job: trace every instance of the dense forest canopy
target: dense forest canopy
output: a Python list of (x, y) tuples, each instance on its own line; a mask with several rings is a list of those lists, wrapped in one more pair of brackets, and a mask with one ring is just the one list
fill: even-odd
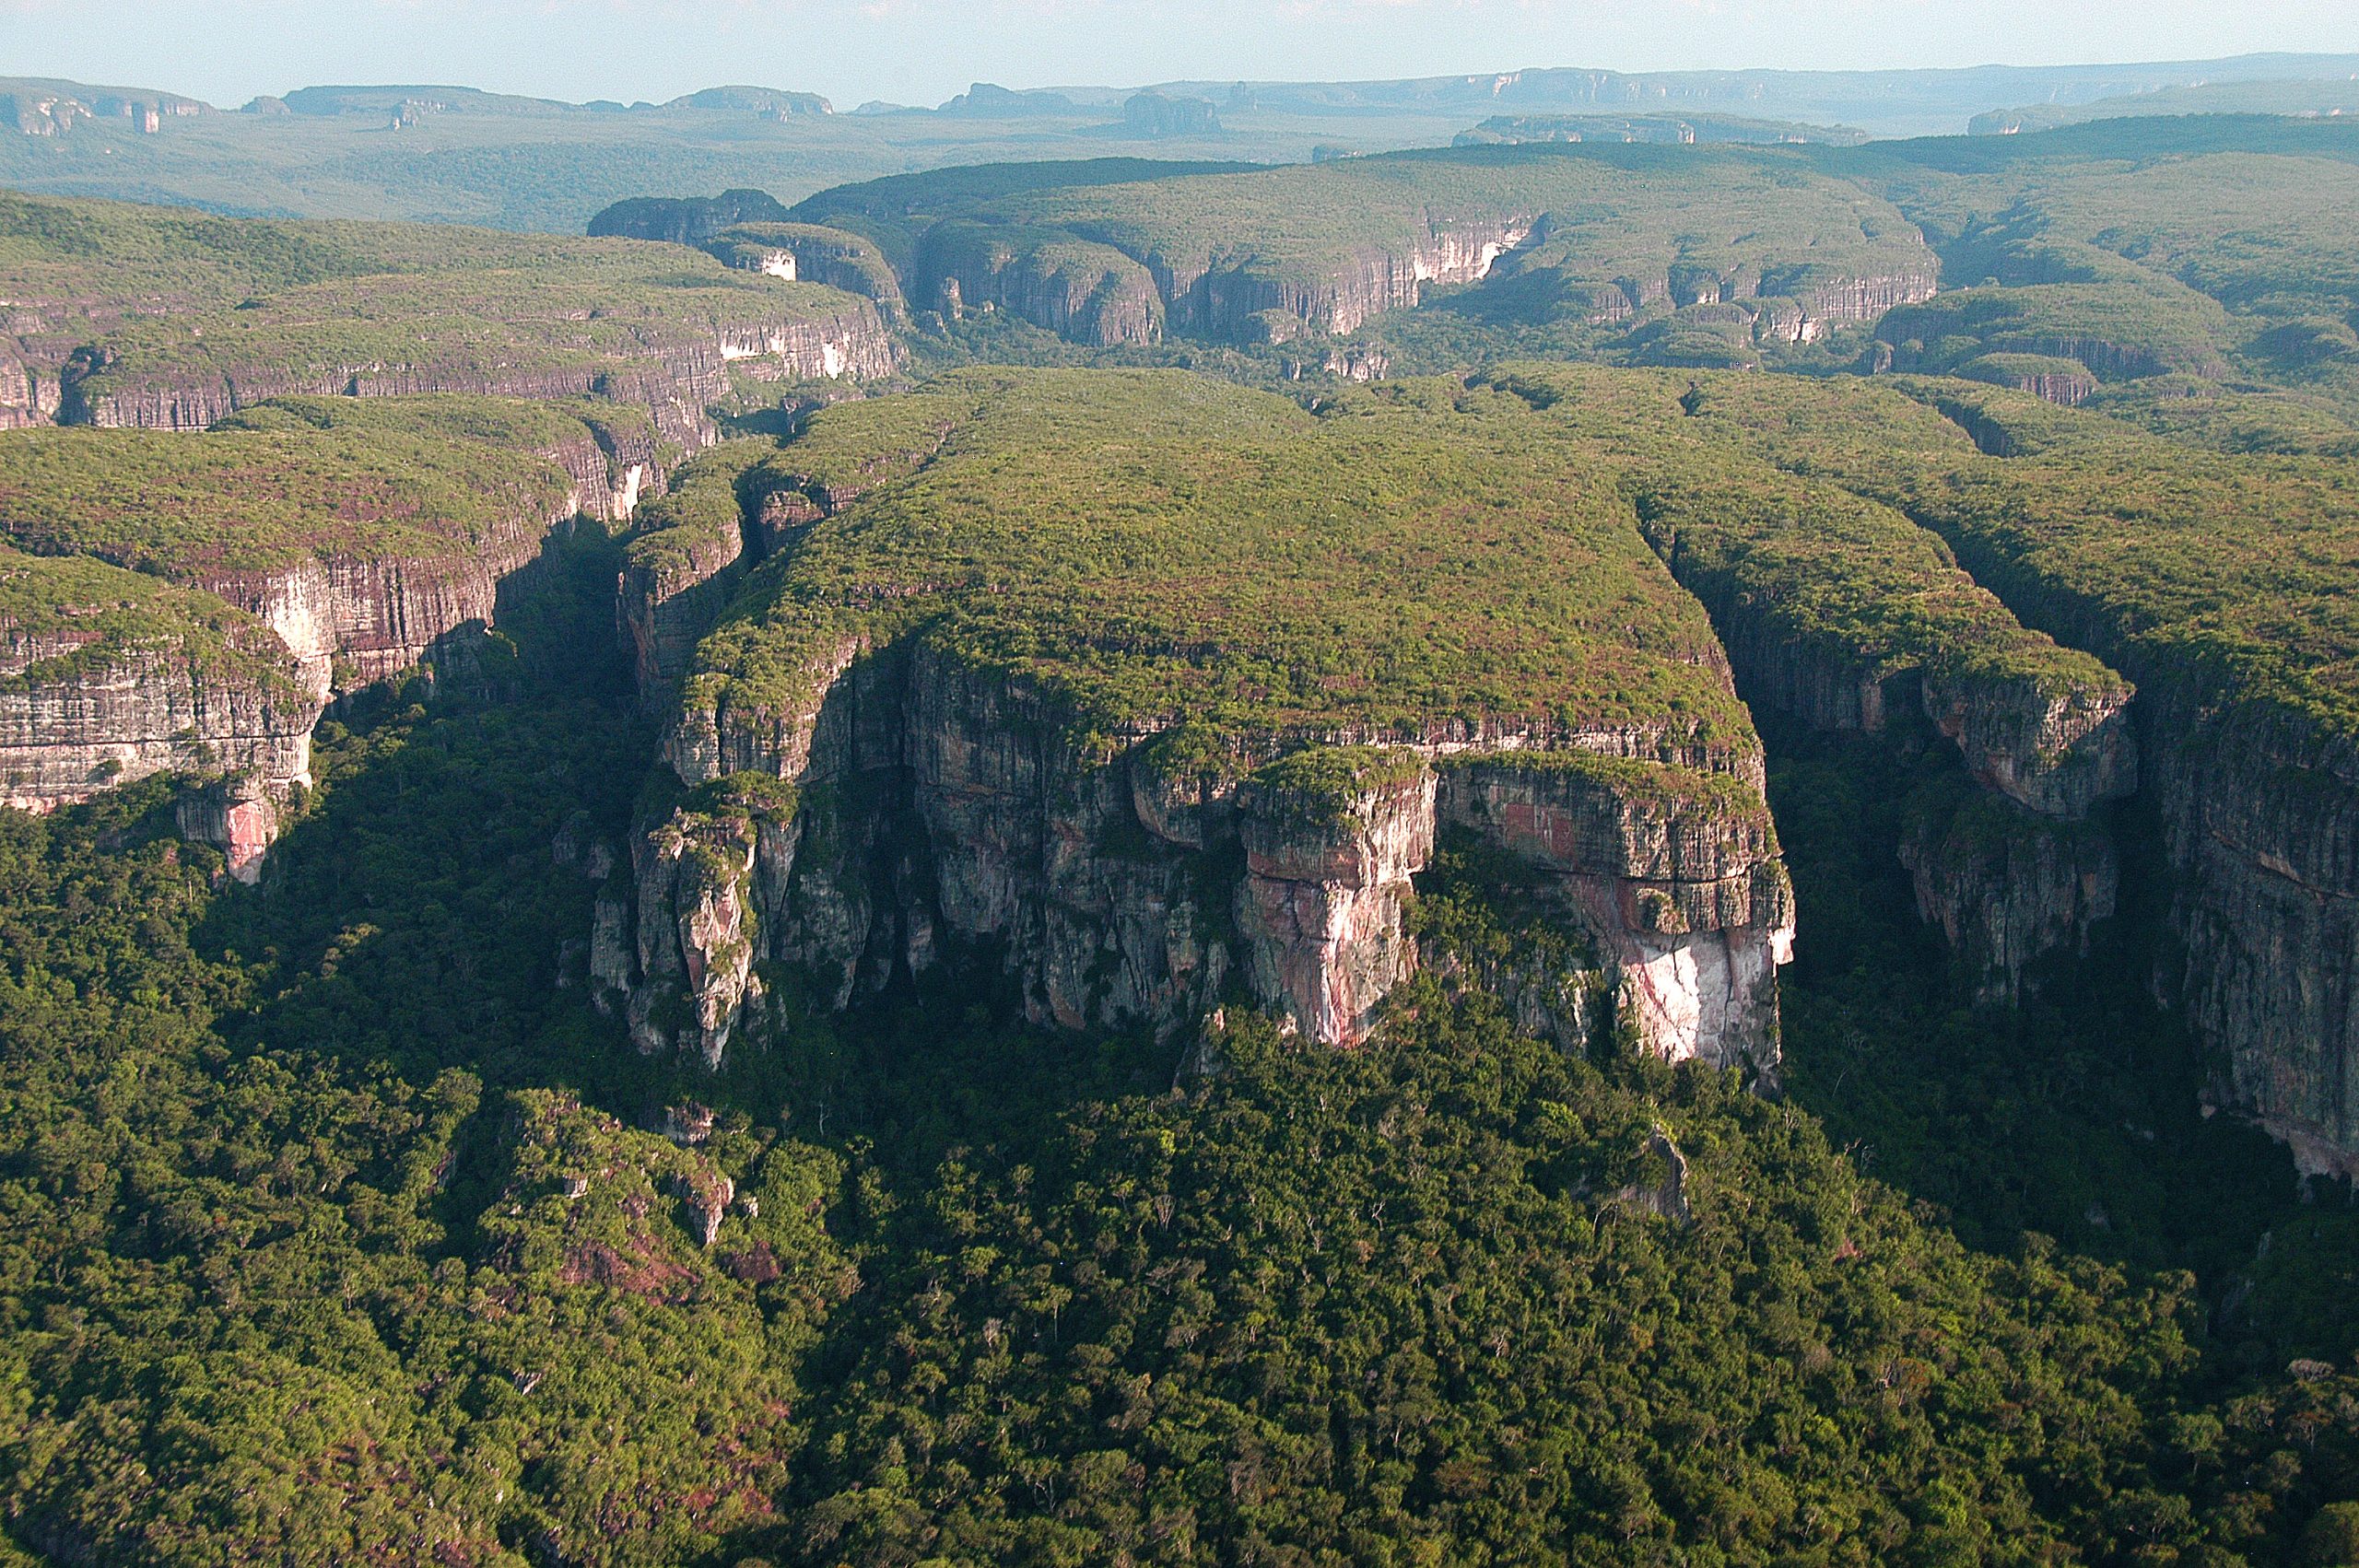
[[(734, 157), (617, 163), (640, 193), (596, 240), (0, 195), (0, 1562), (601, 1564), (1260, 1563), (2337, 1563), (2359, 1562), (2359, 1099), (2345, 1093), (2359, 946), (2359, 420), (2351, 126), (2282, 118), (2146, 116), (2011, 137), (1761, 145), (1530, 140), (1261, 168), (1127, 157), (910, 171), (880, 132), (854, 184), (763, 206)], [(499, 123), (511, 174), (591, 111), (478, 97), (419, 113)], [(821, 118), (790, 96), (734, 89), (613, 118), (598, 145), (721, 113)], [(360, 94), (290, 106), (311, 138), (409, 103)], [(1341, 110), (1461, 115), (1434, 84)], [(370, 190), (393, 165), (353, 156), (321, 191)], [(1367, 1020), (1323, 1045), (1303, 1000)]]

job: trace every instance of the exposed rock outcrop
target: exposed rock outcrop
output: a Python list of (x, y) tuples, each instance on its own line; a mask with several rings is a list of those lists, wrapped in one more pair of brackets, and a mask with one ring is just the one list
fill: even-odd
[(493, 624), (503, 582), (537, 560), (550, 529), (572, 514), (511, 519), (472, 549), (370, 559), (307, 557), (272, 570), (199, 575), (194, 583), (267, 624), (293, 653), (307, 683), (345, 695), (416, 665), (432, 656), (447, 639)]
[(213, 347), (187, 362), (152, 352), (124, 353), (104, 339), (77, 350), (61, 368), (57, 421), (113, 427), (201, 430), (255, 403), (292, 396), (396, 396), (457, 393), (541, 399), (603, 397), (648, 408), (663, 438), (693, 450), (714, 438), (705, 407), (730, 392), (732, 366), (759, 378), (823, 380), (890, 374), (898, 353), (873, 301), (835, 294), (836, 306), (823, 310), (750, 309), (742, 315), (701, 322), (646, 322), (631, 330), (630, 340), (591, 352), (569, 344), (519, 340), (501, 352), (459, 352), (428, 344), (411, 359), (350, 358), (333, 354), (290, 361), (275, 343), (266, 360), (239, 363), (232, 351)]
[(2207, 713), (2184, 691), (2159, 693), (2150, 683), (2152, 731), (2183, 737), (2177, 745), (2155, 748), (2150, 769), (2176, 881), (2172, 921), (2179, 952), (2164, 957), (2157, 985), (2216, 1053), (2209, 1099), (2248, 1113), (2291, 1146), (2306, 1170), (2359, 1176), (2359, 1088), (2351, 1069), (2359, 1059), (2359, 748), (2326, 735), (2304, 717), (2259, 704)]
[(572, 509), (601, 522), (618, 523), (630, 521), (642, 497), (662, 493), (669, 478), (655, 429), (592, 417), (585, 418), (582, 436), (548, 450), (545, 454), (563, 467), (573, 483)]
[(757, 442), (707, 454), (681, 471), (671, 492), (646, 506), (640, 519), (643, 531), (628, 548), (617, 587), (617, 621), (633, 652), (635, 674), (642, 698), (652, 702), (674, 686), (686, 670), (697, 642), (743, 576), (748, 561), (748, 538), (738, 487), (744, 470), (764, 449)]
[(309, 785), (311, 732), (326, 692), (263, 626), (217, 600), (87, 560), (41, 560), (0, 550), (0, 803), (39, 813), (88, 799), (104, 790), (162, 772), (217, 781), (182, 803), (183, 829), (225, 849), (232, 873), (252, 881), (293, 789)]
[(2018, 997), (2033, 965), (2055, 953), (2085, 953), (2091, 925), (2114, 914), (2120, 872), (2112, 835), (2094, 823), (2038, 817), (1986, 794), (1936, 789), (1912, 803), (1899, 846), (1900, 859), (1910, 873), (1919, 916), (1942, 930), (1960, 979), (1977, 1000), (2009, 1003)]
[(1464, 761), (1446, 771), (1448, 815), (1556, 876), (1618, 980), (1617, 1009), (1654, 1053), (1674, 1060), (1698, 1058), (1716, 1064), (1773, 1067), (1778, 1058), (1776, 970), (1792, 955), (1792, 895), (1756, 783), (1727, 775), (1579, 755), (1523, 756), (1509, 755)]
[(1495, 263), (1530, 235), (1534, 216), (1525, 215), (1430, 224), (1424, 240), (1404, 251), (1370, 250), (1353, 256), (1340, 270), (1323, 276), (1299, 275), (1250, 263), (1180, 265), (1151, 253), (1144, 258), (1174, 329), (1201, 336), (1237, 342), (1283, 342), (1309, 333), (1349, 334), (1376, 313), (1416, 306), (1426, 284), (1465, 284), (1486, 277)]
[(864, 237), (841, 229), (818, 225), (790, 223), (745, 223), (722, 231), (702, 244), (704, 249), (729, 266), (785, 279), (821, 283), (872, 300), (888, 322), (898, 323), (906, 320), (907, 305), (898, 278), (877, 246)]
[(1928, 557), (1918, 588), (1929, 604), (1936, 594), (1968, 595), (1942, 631), (1913, 630), (1925, 646), (1876, 645), (1844, 615), (1840, 594), (1814, 574), (1852, 572), (1852, 564), (1801, 553), (1780, 557), (1768, 537), (1731, 548), (1687, 540), (1668, 516), (1648, 525), (1677, 578), (1705, 603), (1747, 698), (1823, 731), (1893, 735), (1902, 744), (1930, 730), (1948, 743), (1979, 800), (1946, 789), (1918, 803), (1899, 853), (1912, 874), (1919, 914), (1942, 930), (1970, 992), (1985, 1001), (2017, 998), (2030, 968), (2048, 953), (2085, 951), (2091, 923), (2114, 913), (2119, 857), (2100, 818), (2103, 807), (2137, 789), (2138, 754), (2130, 721), (2132, 687), (2082, 656), (2043, 660), (1989, 596), (1962, 581), (1945, 558)]
[(1049, 695), (960, 661), (919, 638), (880, 649), (850, 643), (809, 676), (813, 697), (793, 720), (757, 725), (690, 703), (666, 747), (690, 801), (650, 824), (640, 841), (630, 1014), (642, 1049), (688, 1049), (715, 1061), (750, 1012), (768, 964), (834, 1006), (951, 960), (997, 965), (1015, 982), (1025, 1016), (1042, 1024), (1187, 1029), (1234, 989), (1329, 1045), (1364, 1039), (1384, 998), (1419, 962), (1402, 912), (1443, 822), (1483, 836), (1560, 884), (1567, 916), (1589, 930), (1635, 1039), (1658, 1054), (1773, 1069), (1777, 1051), (1775, 969), (1790, 954), (1792, 905), (1751, 766), (1733, 777), (1604, 754), (1660, 755), (1665, 737), (1638, 730), (1548, 735), (1445, 726), (1390, 746), (1309, 746), (1240, 776), (1236, 758), (1180, 761), (1172, 738), (1136, 734), (1088, 750)]
[(1059, 231), (952, 220), (933, 225), (923, 238), (916, 265), (918, 297), (951, 316), (981, 308), (1001, 309), (1067, 337), (1101, 346), (1160, 342), (1167, 307), (1150, 270), (1120, 250)]

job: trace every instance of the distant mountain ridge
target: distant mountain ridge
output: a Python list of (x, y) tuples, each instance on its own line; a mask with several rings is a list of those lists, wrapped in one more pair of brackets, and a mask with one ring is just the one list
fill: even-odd
[[(1581, 67), (1548, 67), (1438, 76), (1335, 82), (1176, 80), (1127, 87), (1050, 85), (1016, 89), (984, 81), (931, 109), (890, 109), (891, 112), (981, 118), (1098, 116), (1139, 93), (1205, 100), (1218, 111), (1293, 114), (1557, 111), (1633, 115), (1718, 112), (1813, 125), (1855, 125), (1878, 137), (1955, 131), (1976, 116), (2051, 115), (2050, 123), (2091, 117), (2086, 107), (2144, 95), (2217, 90), (2240, 84), (2320, 83), (2359, 75), (2359, 53), (2264, 53), (2208, 60), (2120, 64), (1850, 71), (1727, 70), (1630, 73)], [(251, 102), (249, 110), (310, 115), (396, 112), (405, 107), (436, 113), (536, 117), (690, 109), (780, 119), (833, 113), (833, 105), (818, 93), (757, 86), (721, 85), (656, 102), (569, 101), (453, 86), (389, 84), (306, 87)], [(215, 106), (160, 89), (100, 87), (51, 78), (0, 78), (0, 95), (18, 102), (44, 96), (77, 100), (83, 114), (120, 114), (131, 104), (155, 105), (166, 115), (206, 112)], [(2165, 111), (2147, 103), (2128, 112)]]
[(1968, 123), (1969, 135), (2009, 135), (2056, 128), (2098, 119), (2225, 113), (2323, 118), (2359, 113), (2359, 71), (2330, 79), (2213, 81), (2108, 97), (2080, 104), (2040, 104), (1981, 112)]

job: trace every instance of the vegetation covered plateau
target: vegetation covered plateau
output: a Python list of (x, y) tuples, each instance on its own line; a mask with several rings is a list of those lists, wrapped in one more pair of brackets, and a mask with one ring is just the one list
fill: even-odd
[[(243, 115), (179, 111), (104, 181), (215, 205), (473, 217), (516, 232), (0, 194), (0, 730), (26, 806), (0, 808), (0, 1564), (928, 1565), (946, 1563), (2322, 1565), (2358, 1562), (2359, 783), (2359, 140), (2330, 116), (2142, 114), (2021, 135), (1877, 142), (1833, 133), (1836, 82), (1693, 81), (1693, 139), (1589, 135), (1634, 117), (1599, 76), (1166, 91), (1191, 110), (979, 88), (939, 111), (844, 114), (759, 88), (601, 109), (421, 89), (323, 89)], [(1924, 85), (1921, 116), (2189, 84), (2121, 72)], [(0, 178), (77, 191), (132, 134), (90, 121), (0, 149)], [(1493, 142), (1251, 167), (1342, 123), (1447, 139), (1494, 115)], [(282, 772), (225, 778), (216, 746), (262, 728)], [(598, 239), (540, 234), (628, 195)], [(1068, 161), (980, 162), (1025, 136)]]

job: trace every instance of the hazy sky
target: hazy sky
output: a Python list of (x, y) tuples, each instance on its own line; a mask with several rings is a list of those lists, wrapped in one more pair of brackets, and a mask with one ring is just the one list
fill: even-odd
[(0, 72), (177, 89), (223, 104), (311, 83), (453, 83), (568, 99), (660, 99), (699, 87), (736, 81), (826, 92), (842, 108), (874, 98), (931, 105), (979, 78), (1016, 86), (1080, 83), (1121, 85), (1179, 77), (1282, 79), (1383, 77), (1567, 64), (1649, 70), (1700, 66), (1860, 67), (2189, 59), (2259, 51), (2359, 51), (2358, 0), (0, 0)]

